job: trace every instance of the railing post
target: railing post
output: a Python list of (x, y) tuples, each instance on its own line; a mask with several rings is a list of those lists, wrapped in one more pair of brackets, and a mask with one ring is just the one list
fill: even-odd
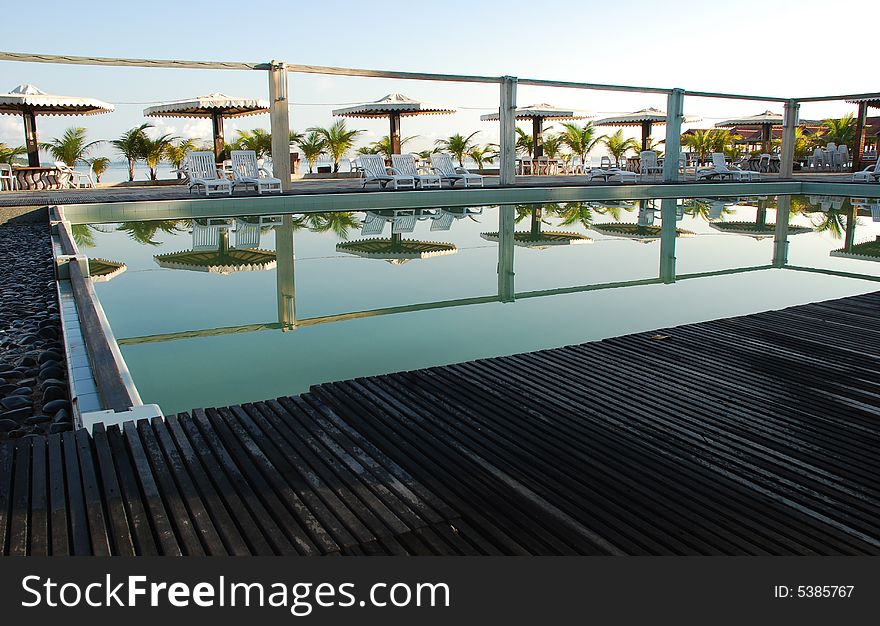
[(271, 127), (273, 176), (281, 180), (282, 189), (288, 191), (291, 187), (291, 172), (289, 138), (290, 130), (288, 100), (288, 83), (287, 70), (284, 63), (272, 60), (269, 72), (270, 120)]
[(677, 88), (669, 92), (667, 104), (667, 116), (665, 150), (663, 177), (664, 182), (677, 182), (679, 173), (679, 157), (681, 150), (681, 128), (683, 120), (683, 106), (684, 90)]
[(798, 124), (799, 104), (796, 100), (788, 100), (784, 106), (782, 145), (780, 159), (780, 178), (790, 178), (793, 174), (796, 129)]
[(500, 136), (499, 172), (501, 185), (511, 185), (515, 183), (515, 118), (517, 77), (502, 76), (500, 86), (500, 106), (499, 110)]

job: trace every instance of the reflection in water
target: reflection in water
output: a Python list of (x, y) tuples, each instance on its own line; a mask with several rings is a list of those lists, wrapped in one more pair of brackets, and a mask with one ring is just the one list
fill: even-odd
[[(767, 224), (767, 211), (771, 208), (778, 208), (776, 198), (770, 198), (762, 196), (752, 199), (747, 199), (737, 205), (742, 207), (755, 206), (756, 216), (754, 221), (715, 221), (709, 224), (711, 228), (728, 233), (747, 236), (757, 239), (770, 238), (776, 235), (777, 228), (776, 224)], [(803, 226), (788, 225), (787, 235), (796, 235), (811, 232), (811, 228)], [(787, 208), (785, 214), (789, 216), (789, 221), (791, 216), (790, 197), (784, 196)]]
[(258, 224), (238, 220), (240, 227), (236, 232), (237, 238), (240, 232), (242, 247), (231, 247), (229, 241), (232, 219), (225, 220), (192, 220), (192, 249), (183, 251), (157, 255), (153, 257), (159, 266), (168, 269), (179, 269), (221, 274), (226, 275), (238, 272), (270, 270), (276, 266), (276, 253), (258, 248), (261, 232)]
[[(551, 246), (587, 244), (592, 243), (592, 239), (584, 235), (572, 232), (562, 231), (544, 231), (542, 226), (546, 223), (543, 218), (544, 210), (544, 205), (516, 205), (514, 209), (516, 217), (514, 222), (518, 223), (528, 217), (530, 225), (529, 231), (514, 231), (512, 235), (514, 245), (537, 249), (544, 249)], [(500, 231), (481, 233), (481, 237), (486, 240), (496, 242), (500, 240)]]
[[(654, 200), (639, 200), (639, 209), (637, 223), (619, 222), (613, 222), (594, 224), (591, 228), (605, 235), (626, 238), (647, 243), (660, 240), (663, 234), (663, 226), (658, 226), (654, 224), (656, 216), (656, 205)], [(675, 227), (675, 223), (684, 217), (684, 206), (674, 201), (663, 215), (663, 224), (678, 237), (690, 237), (696, 234), (692, 231)]]

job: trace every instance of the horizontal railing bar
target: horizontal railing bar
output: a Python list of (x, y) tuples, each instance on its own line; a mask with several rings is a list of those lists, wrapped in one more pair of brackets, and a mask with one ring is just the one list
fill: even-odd
[(390, 78), (408, 80), (423, 80), (445, 82), (499, 83), (502, 77), (494, 76), (482, 76), (426, 73), (399, 71), (377, 70), (296, 64), (284, 63), (288, 72), (299, 73), (307, 73), (361, 77)]
[(790, 100), (790, 98), (736, 94), (683, 90), (686, 96), (726, 99), (734, 99), (771, 102), (786, 102)]
[(539, 79), (517, 78), (517, 84), (520, 85), (582, 89), (608, 91), (656, 93), (668, 94), (673, 90), (669, 88), (651, 87), (631, 86), (587, 83), (570, 81), (547, 80)]
[(224, 62), (210, 61), (158, 60), (127, 58), (93, 57), (87, 56), (36, 54), (8, 52), (0, 52), (0, 61), (11, 61), (86, 65), (136, 67), (195, 69), (259, 70), (268, 70), (270, 66), (266, 63)]

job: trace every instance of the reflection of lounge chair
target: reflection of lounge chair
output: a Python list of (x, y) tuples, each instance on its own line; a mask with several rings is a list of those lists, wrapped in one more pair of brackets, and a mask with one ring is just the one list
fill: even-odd
[(216, 225), (208, 225), (194, 221), (192, 225), (192, 239), (193, 243), (192, 250), (197, 252), (204, 251), (214, 251), (219, 249), (220, 235), (220, 231), (226, 226)]
[(386, 221), (385, 218), (375, 213), (367, 212), (362, 225), (361, 236), (374, 236), (379, 235), (383, 232)]
[(451, 156), (444, 153), (433, 153), (431, 157), (432, 166), (436, 174), (444, 180), (448, 180), (453, 187), (456, 181), (462, 181), (465, 187), (469, 187), (475, 185), (483, 186), (483, 176), (478, 174), (472, 174), (462, 167), (458, 167), (454, 166)]
[(396, 215), (395, 216), (392, 221), (392, 234), (409, 233), (413, 232), (417, 223), (418, 217), (414, 212), (407, 212), (406, 214)]
[(261, 228), (259, 222), (250, 222), (236, 217), (235, 240), (235, 248), (240, 249), (254, 249), (259, 247), (261, 232)]
[(441, 211), (440, 215), (432, 221), (430, 229), (432, 231), (449, 231), (456, 218), (455, 214), (445, 211)]
[(723, 153), (712, 153), (713, 166), (708, 168), (699, 169), (696, 173), (696, 179), (699, 180), (707, 178), (722, 177), (726, 177), (738, 181), (751, 181), (760, 178), (760, 172), (742, 170), (735, 166), (727, 163)]
[(414, 157), (410, 154), (392, 154), (392, 165), (400, 174), (412, 177), (420, 188), (436, 187), (440, 188), (442, 185), (440, 176), (435, 174), (419, 174)]
[(364, 187), (369, 183), (378, 183), (383, 189), (390, 184), (394, 190), (403, 187), (415, 188), (415, 180), (412, 176), (404, 175), (399, 171), (394, 168), (390, 168), (386, 167), (383, 156), (378, 155), (360, 155), (360, 163), (364, 173), (363, 185)]
[(212, 152), (202, 151), (204, 152), (190, 152), (186, 159), (186, 169), (189, 180), (187, 187), (190, 192), (196, 187), (204, 187), (206, 196), (212, 193), (225, 193), (231, 196), (232, 190), (232, 182), (219, 174)]
[(281, 180), (270, 176), (268, 172), (258, 166), (256, 154), (253, 150), (233, 150), (231, 154), (231, 168), (235, 186), (254, 187), (260, 195), (264, 191), (282, 193)]

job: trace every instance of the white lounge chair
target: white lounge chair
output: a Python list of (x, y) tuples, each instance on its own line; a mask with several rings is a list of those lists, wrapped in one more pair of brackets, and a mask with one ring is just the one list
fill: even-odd
[(410, 154), (392, 154), (392, 162), (393, 168), (397, 170), (403, 175), (412, 177), (420, 188), (424, 188), (435, 187), (439, 188), (442, 186), (441, 177), (435, 174), (420, 174), (414, 157)]
[(864, 170), (852, 173), (852, 182), (880, 182), (880, 159), (878, 159), (873, 166), (867, 166)]
[(453, 187), (456, 181), (462, 181), (465, 187), (469, 187), (473, 185), (483, 186), (484, 180), (482, 175), (471, 173), (462, 167), (455, 166), (450, 155), (443, 153), (435, 153), (431, 155), (431, 161), (434, 172), (444, 180), (448, 180)]
[(190, 192), (195, 188), (200, 186), (205, 188), (205, 196), (214, 193), (225, 193), (231, 196), (233, 187), (232, 182), (221, 175), (215, 162), (213, 153), (206, 151), (188, 153), (185, 164), (189, 180), (187, 187)]
[(17, 179), (13, 172), (12, 166), (10, 164), (0, 163), (0, 190), (14, 190), (18, 187)]
[(606, 168), (601, 167), (589, 169), (586, 173), (587, 179), (591, 182), (599, 178), (603, 179), (606, 182), (612, 181), (625, 183), (629, 182), (634, 183), (638, 182), (638, 175), (634, 172), (611, 167)]
[(383, 189), (390, 184), (394, 190), (405, 187), (415, 189), (415, 180), (413, 176), (403, 174), (395, 168), (391, 167), (386, 167), (384, 159), (381, 155), (360, 155), (359, 160), (364, 173), (363, 186), (373, 182), (378, 183)]
[(662, 177), (663, 171), (663, 167), (658, 164), (657, 152), (650, 150), (640, 152), (640, 165), (639, 163), (640, 174), (643, 178), (649, 176), (653, 178), (658, 177)]
[(712, 153), (712, 157), (713, 167), (700, 169), (696, 173), (697, 180), (718, 176), (725, 177), (738, 181), (751, 181), (760, 178), (760, 173), (755, 171), (742, 170), (735, 166), (727, 163), (723, 153)]
[(267, 171), (259, 167), (255, 151), (249, 150), (236, 150), (231, 152), (231, 169), (234, 187), (241, 186), (247, 188), (254, 187), (259, 195), (266, 191), (282, 193), (282, 181), (277, 178), (271, 177)]

